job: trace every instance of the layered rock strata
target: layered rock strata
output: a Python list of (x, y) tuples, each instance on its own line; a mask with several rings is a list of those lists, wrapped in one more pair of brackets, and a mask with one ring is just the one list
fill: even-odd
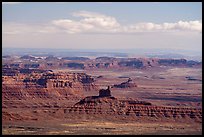
[(49, 72), (37, 73), (33, 72), (30, 74), (26, 74), (18, 73), (12, 76), (8, 75), (4, 75), (2, 78), (2, 98), (5, 99), (16, 99), (41, 98), (45, 98), (68, 97), (68, 96), (76, 94), (76, 95), (81, 94), (82, 91), (98, 90), (98, 86), (94, 84), (94, 78), (84, 73), (57, 73)]
[(134, 100), (120, 100), (112, 96), (90, 96), (83, 99), (70, 108), (64, 110), (66, 114), (93, 115), (99, 117), (117, 117), (130, 119), (137, 120), (163, 120), (180, 121), (184, 121), (189, 120), (195, 122), (202, 122), (202, 109), (194, 108), (187, 108), (161, 106), (157, 106), (153, 105), (149, 102)]

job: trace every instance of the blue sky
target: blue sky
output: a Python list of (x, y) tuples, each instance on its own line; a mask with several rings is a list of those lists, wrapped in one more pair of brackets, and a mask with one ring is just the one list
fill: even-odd
[(202, 18), (202, 4), (198, 2), (162, 2), (158, 3), (152, 2), (151, 3), (147, 2), (126, 2), (128, 3), (122, 2), (108, 3), (86, 2), (64, 2), (60, 3), (48, 2), (28, 2), (26, 3), (9, 5), (3, 4), (3, 21), (34, 22), (48, 21), (53, 19), (64, 18), (72, 18), (71, 13), (76, 11), (83, 10), (102, 13), (107, 15), (116, 17), (120, 21), (126, 20), (128, 22), (152, 22), (158, 23), (167, 22), (175, 22), (181, 20), (198, 20)]
[(41, 47), (56, 48), (56, 44), (58, 48), (82, 48), (95, 49), (103, 47), (104, 48), (151, 48), (164, 48), (201, 50), (202, 44), (202, 3), (198, 2), (136, 2), (115, 2), (111, 3), (89, 2), (71, 2), (65, 3), (53, 2), (47, 3), (39, 2), (28, 2), (24, 3), (12, 3), (14, 4), (3, 3), (2, 9), (3, 39), (3, 47)]

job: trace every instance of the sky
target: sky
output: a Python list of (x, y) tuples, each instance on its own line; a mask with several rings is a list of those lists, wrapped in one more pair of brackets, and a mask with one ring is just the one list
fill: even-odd
[(202, 2), (2, 2), (2, 40), (3, 48), (9, 47), (22, 48), (54, 48), (71, 49), (135, 49), (139, 48), (152, 49), (181, 49), (197, 51), (202, 51)]

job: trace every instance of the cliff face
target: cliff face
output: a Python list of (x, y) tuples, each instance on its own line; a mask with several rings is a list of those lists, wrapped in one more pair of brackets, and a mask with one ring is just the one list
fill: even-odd
[(49, 72), (37, 73), (33, 72), (30, 74), (26, 74), (18, 73), (12, 76), (5, 76), (5, 74), (2, 78), (2, 98), (5, 99), (18, 99), (39, 98), (65, 98), (69, 96), (70, 95), (74, 95), (81, 94), (82, 90), (83, 91), (97, 90), (98, 88), (94, 83), (94, 79), (90, 76), (84, 73), (55, 73)]

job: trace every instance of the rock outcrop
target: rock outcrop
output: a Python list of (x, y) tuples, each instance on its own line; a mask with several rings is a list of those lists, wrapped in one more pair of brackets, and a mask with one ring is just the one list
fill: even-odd
[(128, 81), (124, 82), (120, 83), (122, 84), (117, 84), (113, 85), (113, 87), (118, 88), (132, 88), (137, 87), (137, 84), (133, 82), (131, 78), (129, 78)]
[(83, 99), (70, 108), (65, 109), (65, 113), (68, 115), (69, 114), (80, 115), (93, 115), (97, 117), (114, 117), (130, 119), (135, 120), (156, 120), (169, 121), (167, 120), (174, 121), (184, 121), (189, 120), (195, 122), (202, 122), (202, 109), (192, 108), (169, 107), (163, 106), (156, 106), (152, 104), (149, 102), (134, 100), (120, 100), (114, 97), (110, 96), (90, 96)]
[(18, 99), (39, 98), (66, 98), (71, 95), (83, 94), (82, 93), (82, 91), (85, 91), (98, 90), (98, 86), (94, 84), (94, 78), (84, 73), (68, 73), (64, 72), (54, 73), (50, 71), (43, 72), (41, 73), (37, 73), (33, 71), (32, 70), (30, 74), (24, 73), (22, 73), (19, 71), (14, 72), (10, 74), (4, 73), (3, 77), (2, 78), (2, 98), (5, 99)]
[(110, 87), (108, 85), (108, 89), (100, 89), (99, 92), (99, 97), (110, 97), (111, 95)]

